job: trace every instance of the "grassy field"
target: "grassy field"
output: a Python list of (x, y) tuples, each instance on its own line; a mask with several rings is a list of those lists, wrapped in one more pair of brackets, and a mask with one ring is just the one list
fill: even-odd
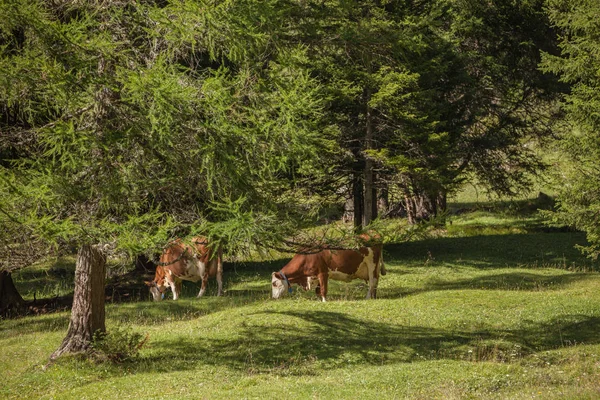
[[(581, 256), (573, 246), (585, 242), (581, 233), (544, 229), (536, 216), (479, 211), (452, 216), (436, 238), (388, 245), (384, 251), (388, 274), (381, 280), (378, 300), (363, 300), (367, 289), (364, 283), (331, 283), (329, 303), (318, 302), (314, 293), (295, 291), (287, 300), (270, 301), (270, 273), (285, 264), (285, 258), (267, 263), (226, 264), (226, 296), (214, 298), (215, 285), (213, 281), (207, 298), (196, 300), (196, 288), (186, 284), (182, 300), (157, 303), (146, 301), (107, 305), (107, 330), (125, 326), (148, 335), (148, 343), (135, 360), (116, 365), (86, 361), (76, 358), (64, 359), (44, 371), (43, 367), (66, 333), (68, 312), (0, 321), (0, 362), (3, 367), (0, 398), (29, 399), (126, 399), (130, 398), (171, 399), (277, 399), (281, 398), (334, 399), (458, 399), (469, 398), (496, 399), (600, 399), (600, 276), (597, 265)], [(50, 294), (69, 290), (60, 275), (70, 276), (68, 259), (51, 273), (40, 269), (15, 275), (16, 285), (26, 294), (37, 288)]]

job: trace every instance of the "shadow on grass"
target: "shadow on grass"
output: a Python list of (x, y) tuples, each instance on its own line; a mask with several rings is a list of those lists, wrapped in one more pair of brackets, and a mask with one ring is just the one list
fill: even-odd
[(33, 334), (41, 332), (50, 332), (63, 330), (66, 331), (69, 323), (69, 315), (55, 313), (54, 314), (42, 316), (11, 319), (3, 320), (0, 324), (0, 336), (4, 338), (19, 336), (25, 334)]
[(284, 375), (311, 375), (316, 370), (324, 370), (353, 365), (380, 365), (442, 359), (480, 361), (506, 361), (517, 360), (532, 354), (574, 344), (600, 344), (600, 318), (580, 315), (566, 315), (546, 323), (538, 324), (532, 323), (518, 330), (490, 330), (466, 331), (433, 329), (429, 327), (395, 325), (359, 319), (335, 312), (310, 311), (306, 312), (267, 312), (266, 318), (298, 318), (303, 320), (302, 328), (290, 330), (287, 325), (275, 323), (265, 326), (264, 322), (254, 323), (250, 317), (234, 339), (184, 339), (180, 337), (171, 341), (162, 341), (153, 345), (158, 355), (139, 363), (140, 371), (166, 371), (193, 369), (196, 364), (224, 366), (247, 373), (272, 373)]
[[(464, 266), (482, 269), (501, 268), (515, 268), (556, 267), (570, 269), (597, 270), (599, 265), (583, 257), (573, 246), (578, 243), (585, 243), (585, 235), (575, 232), (539, 233), (432, 239), (385, 246), (385, 262), (402, 264), (402, 269), (417, 267), (437, 268), (441, 266), (460, 267)], [(270, 272), (279, 270), (290, 259), (281, 259), (269, 262), (226, 262), (224, 274), (225, 299), (216, 299), (216, 281), (211, 279), (206, 297), (196, 300), (199, 286), (190, 282), (184, 282), (182, 301), (176, 302), (169, 300), (159, 303), (148, 302), (148, 290), (143, 281), (147, 276), (132, 274), (126, 278), (118, 277), (111, 287), (107, 287), (107, 297), (115, 303), (124, 304), (108, 309), (107, 317), (118, 322), (132, 322), (144, 325), (167, 323), (174, 320), (187, 320), (241, 305), (263, 300), (269, 297)], [(380, 298), (396, 298), (425, 291), (464, 289), (515, 290), (545, 290), (583, 280), (587, 276), (581, 273), (544, 275), (520, 272), (492, 274), (482, 277), (446, 282), (429, 282), (422, 288), (414, 289), (402, 287), (384, 288), (379, 292)], [(38, 322), (30, 318), (17, 322), (23, 330), (40, 332), (68, 325), (68, 316), (59, 316), (60, 323)], [(388, 274), (400, 273), (396, 268), (388, 268)], [(362, 292), (356, 295), (356, 299), (365, 297)], [(118, 288), (118, 295), (110, 289)], [(38, 273), (28, 278), (38, 278)]]
[(495, 290), (518, 291), (542, 291), (559, 289), (572, 284), (585, 281), (590, 279), (590, 274), (581, 273), (542, 275), (524, 272), (490, 274), (473, 278), (449, 281), (435, 281), (425, 284), (423, 288), (391, 287), (387, 287), (379, 291), (381, 298), (392, 299), (433, 291), (450, 290)]
[(470, 266), (481, 268), (523, 267), (527, 268), (544, 267), (598, 270), (599, 262), (593, 262), (585, 257), (574, 247), (578, 244), (586, 245), (585, 234), (578, 232), (556, 232), (551, 234), (538, 232), (525, 234), (489, 235), (430, 239), (399, 244), (390, 244), (385, 247), (385, 260), (411, 266), (444, 266), (448, 264)]
[[(170, 290), (166, 300), (159, 302), (153, 302), (149, 300), (148, 287), (144, 284), (144, 280), (151, 280), (154, 275), (131, 273), (110, 279), (106, 287), (107, 319), (112, 322), (146, 325), (166, 324), (175, 321), (189, 320), (224, 310), (264, 300), (270, 296), (270, 272), (279, 270), (289, 259), (282, 259), (268, 262), (225, 263), (224, 284), (225, 296), (216, 298), (217, 288), (216, 279), (211, 279), (206, 293), (203, 298), (196, 298), (200, 287), (199, 284), (184, 281), (181, 300), (175, 301), (169, 299), (171, 295)], [(35, 317), (31, 315), (24, 315), (4, 321), (0, 326), (0, 333), (12, 331), (12, 335), (19, 335), (18, 331), (27, 332), (43, 332), (66, 329), (70, 318), (69, 314), (54, 314), (55, 311), (69, 311), (73, 300), (71, 295), (64, 297), (53, 297), (45, 300), (48, 302), (60, 300), (61, 306), (52, 308), (41, 313), (48, 315)], [(38, 278), (41, 274), (38, 271), (34, 276)]]

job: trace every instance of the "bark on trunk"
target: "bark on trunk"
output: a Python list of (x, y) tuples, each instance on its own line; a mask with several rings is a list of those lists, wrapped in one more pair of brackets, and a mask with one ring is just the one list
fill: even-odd
[(25, 304), (25, 302), (15, 286), (10, 272), (6, 271), (0, 271), (0, 315), (4, 317), (9, 315), (14, 312), (18, 312)]
[(71, 318), (67, 334), (59, 348), (49, 358), (53, 360), (66, 353), (78, 353), (88, 350), (95, 331), (105, 331), (105, 278), (106, 272), (104, 255), (97, 248), (90, 245), (83, 245), (78, 253), (75, 277), (75, 287)]
[[(368, 226), (376, 216), (376, 192), (374, 178), (374, 164), (369, 155), (365, 155), (364, 182), (364, 205), (363, 226)], [(373, 132), (371, 110), (367, 105), (366, 114), (366, 126), (365, 149), (369, 150), (373, 148)], [(367, 90), (366, 96), (368, 101), (370, 97), (370, 92)]]
[(387, 185), (384, 185), (381, 189), (378, 198), (377, 207), (378, 205), (378, 214), (382, 216), (383, 217), (387, 217), (387, 215), (390, 209), (389, 198), (389, 193)]
[(416, 195), (406, 195), (405, 199), (407, 215), (409, 223), (413, 224), (436, 217), (445, 211), (447, 206), (447, 196), (445, 192), (440, 192), (433, 194), (427, 193), (423, 193)]
[(358, 172), (355, 171), (353, 178), (353, 188), (354, 216), (353, 214), (354, 222), (354, 226), (355, 230), (360, 231), (362, 228), (364, 210), (363, 195), (363, 186), (362, 182), (361, 177)]

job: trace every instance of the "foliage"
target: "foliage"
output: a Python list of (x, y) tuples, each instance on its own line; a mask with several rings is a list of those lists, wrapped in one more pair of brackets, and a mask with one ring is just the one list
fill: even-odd
[(136, 332), (132, 332), (131, 329), (117, 327), (107, 332), (98, 331), (94, 332), (91, 348), (92, 353), (95, 359), (103, 361), (110, 361), (115, 363), (119, 363), (133, 359), (148, 341), (148, 335), (144, 335)]
[(550, 135), (548, 121), (555, 115), (552, 103), (555, 86), (553, 80), (538, 72), (539, 48), (554, 52), (554, 39), (546, 16), (541, 12), (542, 0), (515, 3), (508, 0), (496, 0), (482, 5), (478, 2), (457, 0), (409, 2), (305, 2), (298, 9), (300, 29), (294, 35), (309, 48), (309, 65), (331, 100), (326, 108), (328, 120), (340, 128), (340, 152), (338, 160), (338, 191), (349, 191), (348, 187), (354, 184), (354, 197), (368, 194), (370, 188), (365, 188), (370, 162), (375, 162), (379, 190), (388, 188), (393, 200), (405, 202), (409, 217), (427, 218), (445, 208), (444, 198), (466, 179), (474, 175), (493, 192), (511, 195), (529, 185), (531, 176), (544, 165), (530, 147), (531, 143)]
[[(48, 242), (63, 246), (81, 242), (108, 243), (116, 250), (132, 254), (157, 252), (172, 238), (200, 232), (217, 241), (231, 241), (232, 249), (279, 240), (294, 227), (315, 219), (322, 204), (299, 201), (290, 203), (290, 193), (301, 191), (309, 181), (323, 174), (335, 130), (321, 130), (322, 97), (319, 86), (302, 65), (306, 51), (300, 47), (281, 47), (271, 34), (283, 21), (271, 16), (276, 10), (240, 2), (82, 2), (51, 3), (18, 1), (0, 5), (0, 103), (2, 107), (2, 129), (7, 133), (0, 143), (0, 181), (7, 194), (0, 199), (0, 208), (19, 226)], [(262, 225), (245, 225), (239, 215), (253, 214)]]
[(600, 253), (600, 172), (598, 168), (598, 162), (600, 154), (599, 136), (600, 128), (600, 97), (599, 93), (600, 83), (598, 72), (600, 65), (600, 44), (597, 39), (600, 32), (596, 17), (600, 11), (600, 5), (593, 1), (549, 0), (547, 4), (548, 13), (552, 22), (560, 34), (561, 56), (545, 54), (541, 66), (544, 71), (558, 75), (562, 81), (569, 84), (572, 89), (565, 96), (562, 105), (566, 118), (562, 126), (559, 149), (563, 157), (559, 180), (558, 211), (550, 215), (556, 223), (566, 224), (586, 232), (590, 245), (583, 248), (592, 258), (597, 258)]

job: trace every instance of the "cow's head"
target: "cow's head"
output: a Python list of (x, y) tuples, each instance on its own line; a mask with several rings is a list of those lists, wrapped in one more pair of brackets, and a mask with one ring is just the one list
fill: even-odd
[(164, 298), (164, 294), (168, 288), (166, 284), (164, 267), (157, 266), (156, 273), (155, 277), (153, 281), (145, 281), (145, 283), (149, 288), (151, 294), (154, 301), (159, 301)]
[(289, 291), (290, 285), (288, 280), (285, 275), (280, 272), (272, 272), (272, 299), (278, 299), (282, 297)]
[(164, 284), (164, 280), (162, 284), (160, 284), (155, 281), (145, 281), (145, 283), (149, 288), (151, 294), (154, 301), (159, 301), (163, 299), (164, 298), (164, 294), (168, 287)]

